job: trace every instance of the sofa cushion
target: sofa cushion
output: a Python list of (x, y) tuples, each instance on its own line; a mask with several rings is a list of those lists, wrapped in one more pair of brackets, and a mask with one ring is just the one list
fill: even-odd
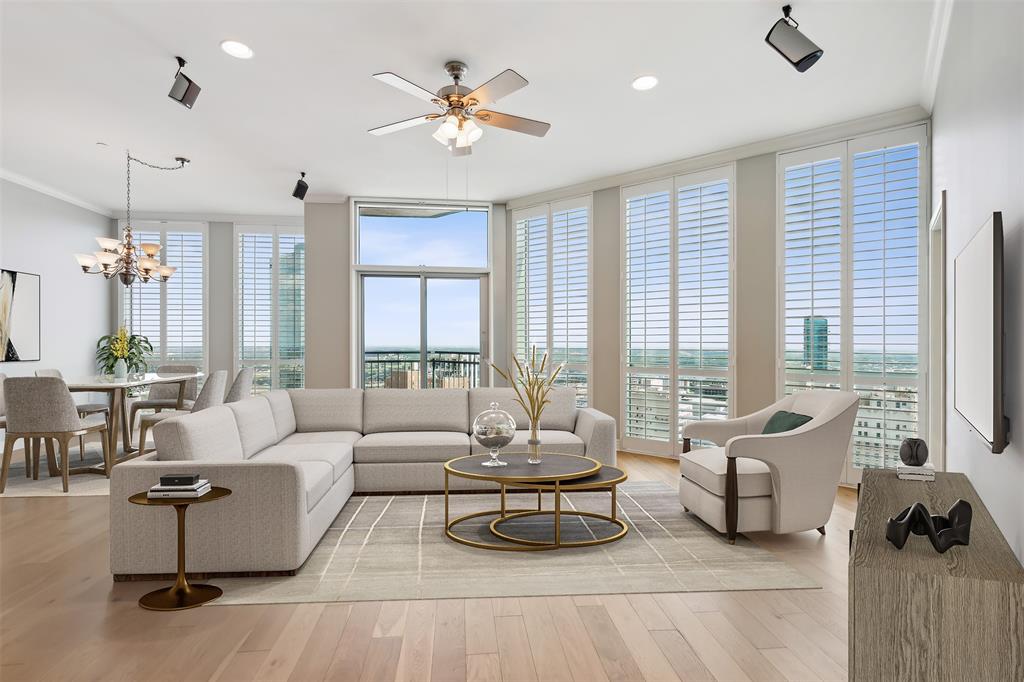
[[(680, 455), (680, 470), (683, 477), (699, 485), (713, 494), (724, 497), (726, 484), (727, 460), (724, 447), (698, 448)], [(759, 460), (744, 458), (736, 458), (738, 486), (738, 497), (772, 496), (772, 483), (769, 467)]]
[(354, 431), (324, 431), (322, 432), (310, 432), (294, 433), (281, 441), (279, 445), (313, 444), (342, 443), (350, 445), (354, 445), (363, 435)]
[(762, 434), (770, 434), (781, 433), (793, 430), (812, 420), (813, 417), (783, 410), (774, 413), (769, 419), (762, 430)]
[(244, 459), (243, 449), (233, 411), (225, 406), (216, 406), (194, 413), (190, 413), (160, 421), (153, 429), (158, 461), (231, 461)]
[(418, 432), (385, 432), (366, 435), (355, 444), (355, 463), (444, 462), (450, 459), (470, 454), (470, 440), (467, 434), (448, 431), (422, 431)]
[(274, 445), (262, 451), (253, 457), (253, 461), (268, 462), (292, 462), (319, 461), (330, 465), (333, 470), (332, 482), (340, 479), (353, 462), (353, 450), (351, 445), (346, 443), (326, 443), (324, 444), (306, 444)]
[(301, 470), (307, 499), (306, 504), (306, 512), (310, 512), (315, 507), (331, 488), (334, 482), (331, 466), (325, 462), (319, 461), (301, 461), (297, 463)]
[(277, 442), (296, 431), (296, 421), (291, 398), (286, 390), (279, 389), (260, 394), (269, 402), (273, 414), (275, 427), (277, 432)]
[(435, 389), (417, 390), (395, 389), (367, 389), (364, 393), (363, 434), (391, 432), (427, 431), (441, 431), (469, 433), (468, 391), (464, 389)]
[[(480, 413), (490, 408), (490, 402), (498, 402), (501, 409), (510, 413), (516, 422), (517, 430), (529, 430), (531, 424), (524, 409), (515, 401), (516, 395), (511, 387), (483, 387), (470, 389), (470, 423)], [(548, 395), (550, 402), (542, 412), (540, 428), (550, 430), (573, 431), (575, 427), (576, 415), (576, 390), (571, 387), (555, 386)]]
[(272, 410), (269, 402), (261, 396), (255, 396), (247, 399), (227, 404), (228, 408), (233, 412), (242, 444), (244, 457), (250, 458), (260, 451), (275, 444), (278, 439)]
[[(566, 431), (546, 430), (542, 429), (537, 433), (541, 444), (540, 448), (542, 453), (557, 453), (579, 455), (585, 455), (585, 442), (573, 433)], [(529, 431), (517, 431), (512, 441), (503, 451), (514, 452), (526, 452), (528, 448)], [(489, 450), (472, 439), (472, 454), (486, 454)]]
[(289, 391), (296, 420), (296, 431), (301, 432), (340, 431), (363, 432), (363, 389), (294, 389)]

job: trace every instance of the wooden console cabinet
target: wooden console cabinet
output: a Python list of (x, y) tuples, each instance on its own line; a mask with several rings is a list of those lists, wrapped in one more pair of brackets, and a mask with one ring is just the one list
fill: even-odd
[[(893, 471), (864, 470), (849, 563), (849, 680), (1024, 680), (1024, 571), (966, 476), (958, 473), (937, 473), (935, 483), (900, 481)], [(917, 501), (925, 502), (931, 513), (944, 515), (958, 498), (968, 501), (974, 510), (969, 546), (954, 546), (942, 555), (936, 552), (926, 536), (912, 535), (901, 551), (885, 540), (886, 521)]]

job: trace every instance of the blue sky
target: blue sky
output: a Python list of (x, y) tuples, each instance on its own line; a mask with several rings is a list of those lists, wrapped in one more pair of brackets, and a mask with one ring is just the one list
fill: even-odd
[[(436, 218), (360, 216), (360, 264), (446, 267), (487, 267), (487, 213), (478, 211), (461, 211)], [(420, 328), (420, 281), (418, 277), (368, 277), (364, 280), (365, 348), (396, 347), (418, 348)], [(427, 309), (428, 347), (436, 349), (479, 349), (480, 323), (480, 287), (478, 279), (429, 279), (427, 285)]]

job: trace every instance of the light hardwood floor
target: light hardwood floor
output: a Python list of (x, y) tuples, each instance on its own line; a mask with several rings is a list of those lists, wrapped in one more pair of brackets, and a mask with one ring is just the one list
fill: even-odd
[[(152, 583), (112, 583), (108, 571), (108, 502), (106, 498), (0, 498), (0, 681), (54, 679), (67, 680), (479, 680), (513, 682), (540, 680), (587, 682), (626, 680), (792, 680), (847, 679), (847, 532), (853, 526), (856, 504), (852, 491), (840, 490), (825, 538), (814, 531), (786, 536), (753, 533), (750, 537), (824, 586), (822, 590), (623, 595), (206, 607), (174, 613), (155, 613), (138, 608), (136, 598), (157, 586)], [(678, 471), (673, 461), (623, 454), (620, 462), (634, 480), (664, 480), (674, 485)]]

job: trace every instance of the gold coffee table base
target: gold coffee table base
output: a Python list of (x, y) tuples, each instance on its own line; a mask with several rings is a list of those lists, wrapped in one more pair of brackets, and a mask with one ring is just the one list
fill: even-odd
[(186, 584), (182, 588), (177, 585), (167, 588), (159, 589), (146, 594), (139, 599), (139, 604), (142, 608), (159, 611), (165, 611), (182, 610), (196, 607), (220, 597), (223, 593), (222, 589), (216, 586), (204, 584)]
[(498, 525), (507, 521), (528, 516), (555, 515), (555, 510), (532, 510), (524, 512), (511, 513), (502, 518), (500, 517), (491, 522), (489, 526), (491, 533), (505, 541), (539, 549), (549, 549), (583, 547), (595, 546), (615, 541), (626, 535), (629, 527), (620, 519), (598, 513), (572, 510), (562, 510), (558, 513), (562, 516), (590, 517), (619, 526), (619, 531), (607, 537), (596, 538), (591, 540), (571, 541), (560, 540), (556, 543), (527, 539), (514, 536), (499, 530)]

